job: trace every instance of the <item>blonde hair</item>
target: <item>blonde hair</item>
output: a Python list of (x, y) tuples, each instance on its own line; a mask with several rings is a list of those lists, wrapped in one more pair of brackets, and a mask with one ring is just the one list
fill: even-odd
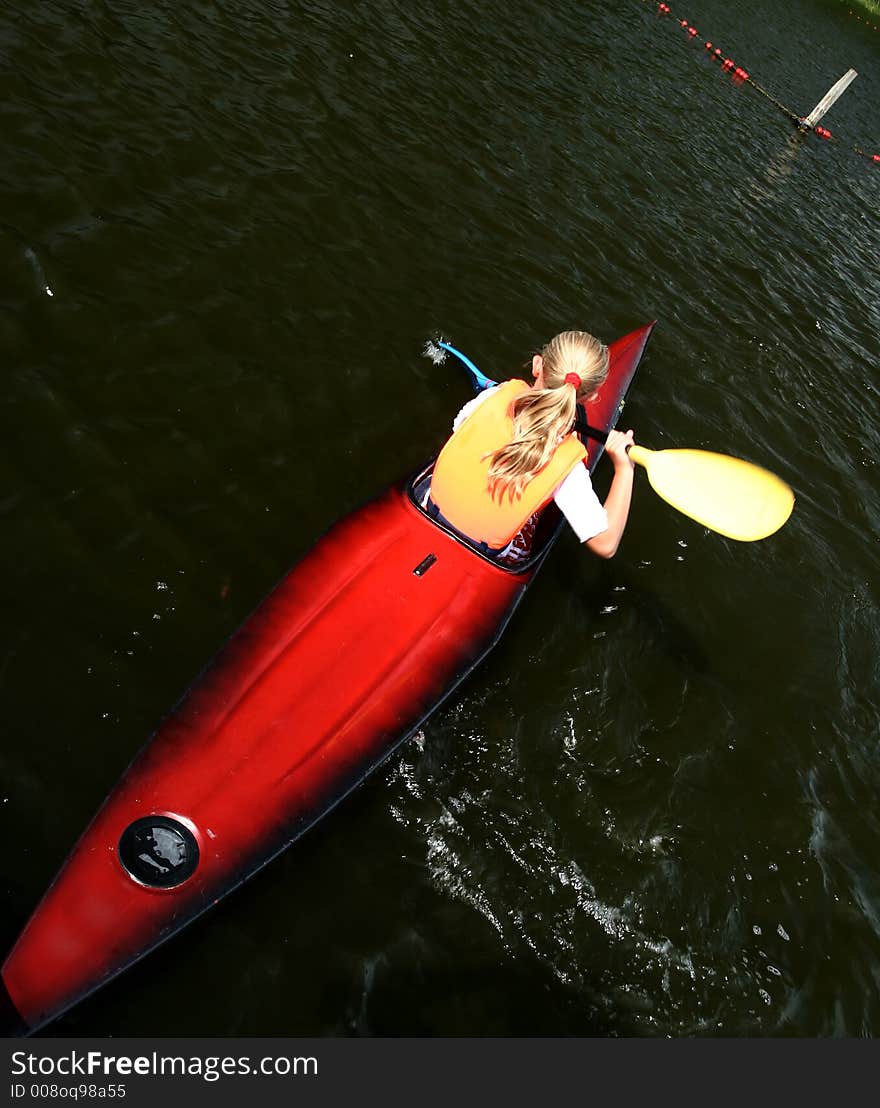
[[(489, 488), (492, 497), (519, 497), (527, 484), (551, 459), (562, 437), (571, 431), (575, 419), (578, 401), (591, 395), (607, 377), (609, 363), (608, 348), (591, 334), (581, 331), (565, 331), (552, 338), (541, 351), (544, 388), (533, 388), (516, 399), (511, 406), (515, 434), (510, 442), (490, 455)], [(565, 381), (570, 372), (581, 378), (577, 388)]]

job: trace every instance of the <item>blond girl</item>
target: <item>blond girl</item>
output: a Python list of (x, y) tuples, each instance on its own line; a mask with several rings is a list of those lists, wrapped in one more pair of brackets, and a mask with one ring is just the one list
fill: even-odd
[(633, 431), (609, 433), (605, 449), (614, 466), (614, 476), (604, 507), (597, 498), (585, 464), (586, 451), (573, 431), (578, 401), (593, 401), (608, 372), (609, 349), (586, 331), (566, 331), (554, 337), (532, 361), (533, 386), (514, 379), (486, 390), (463, 407), (454, 421), (452, 435), (437, 458), (426, 505), (428, 512), (466, 536), (482, 550), (511, 566), (529, 554), (530, 534), (542, 508), (553, 499), (584, 545), (604, 559), (615, 555), (628, 519), (634, 470), (626, 449), (633, 443)]

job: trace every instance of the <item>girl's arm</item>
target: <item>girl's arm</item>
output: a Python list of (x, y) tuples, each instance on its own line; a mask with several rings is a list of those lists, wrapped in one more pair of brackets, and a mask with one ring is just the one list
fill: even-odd
[(600, 557), (607, 559), (613, 557), (619, 546), (628, 518), (632, 494), (634, 465), (630, 460), (626, 448), (634, 443), (633, 430), (625, 432), (610, 431), (605, 447), (606, 452), (613, 462), (614, 468), (614, 476), (604, 506), (608, 516), (608, 528), (587, 541), (583, 544)]

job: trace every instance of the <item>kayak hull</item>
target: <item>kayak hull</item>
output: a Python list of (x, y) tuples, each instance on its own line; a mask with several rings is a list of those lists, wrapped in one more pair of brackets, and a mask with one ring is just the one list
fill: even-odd
[[(2, 991), (9, 1018), (21, 1020), (17, 1030), (32, 1031), (54, 1018), (171, 936), (268, 862), (334, 806), (407, 738), (493, 647), (517, 607), (559, 531), (559, 515), (547, 510), (533, 559), (518, 573), (497, 565), (421, 512), (414, 490), (429, 477), (430, 467), (413, 480), (402, 482), (336, 524), (250, 616), (129, 767), (71, 853), (2, 966)], [(594, 426), (612, 427), (649, 335), (650, 325), (612, 345), (612, 371), (588, 417)], [(602, 447), (591, 443), (588, 464), (594, 466)]]

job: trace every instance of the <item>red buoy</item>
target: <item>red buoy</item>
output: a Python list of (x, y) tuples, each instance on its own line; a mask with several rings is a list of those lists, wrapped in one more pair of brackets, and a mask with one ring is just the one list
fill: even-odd
[(690, 36), (695, 37), (698, 33), (698, 32), (695, 27), (690, 27), (688, 32)]
[(708, 50), (712, 50), (712, 43), (707, 41), (705, 44), (705, 48)]
[(880, 154), (876, 154), (872, 155), (872, 160), (875, 162), (880, 163)]

